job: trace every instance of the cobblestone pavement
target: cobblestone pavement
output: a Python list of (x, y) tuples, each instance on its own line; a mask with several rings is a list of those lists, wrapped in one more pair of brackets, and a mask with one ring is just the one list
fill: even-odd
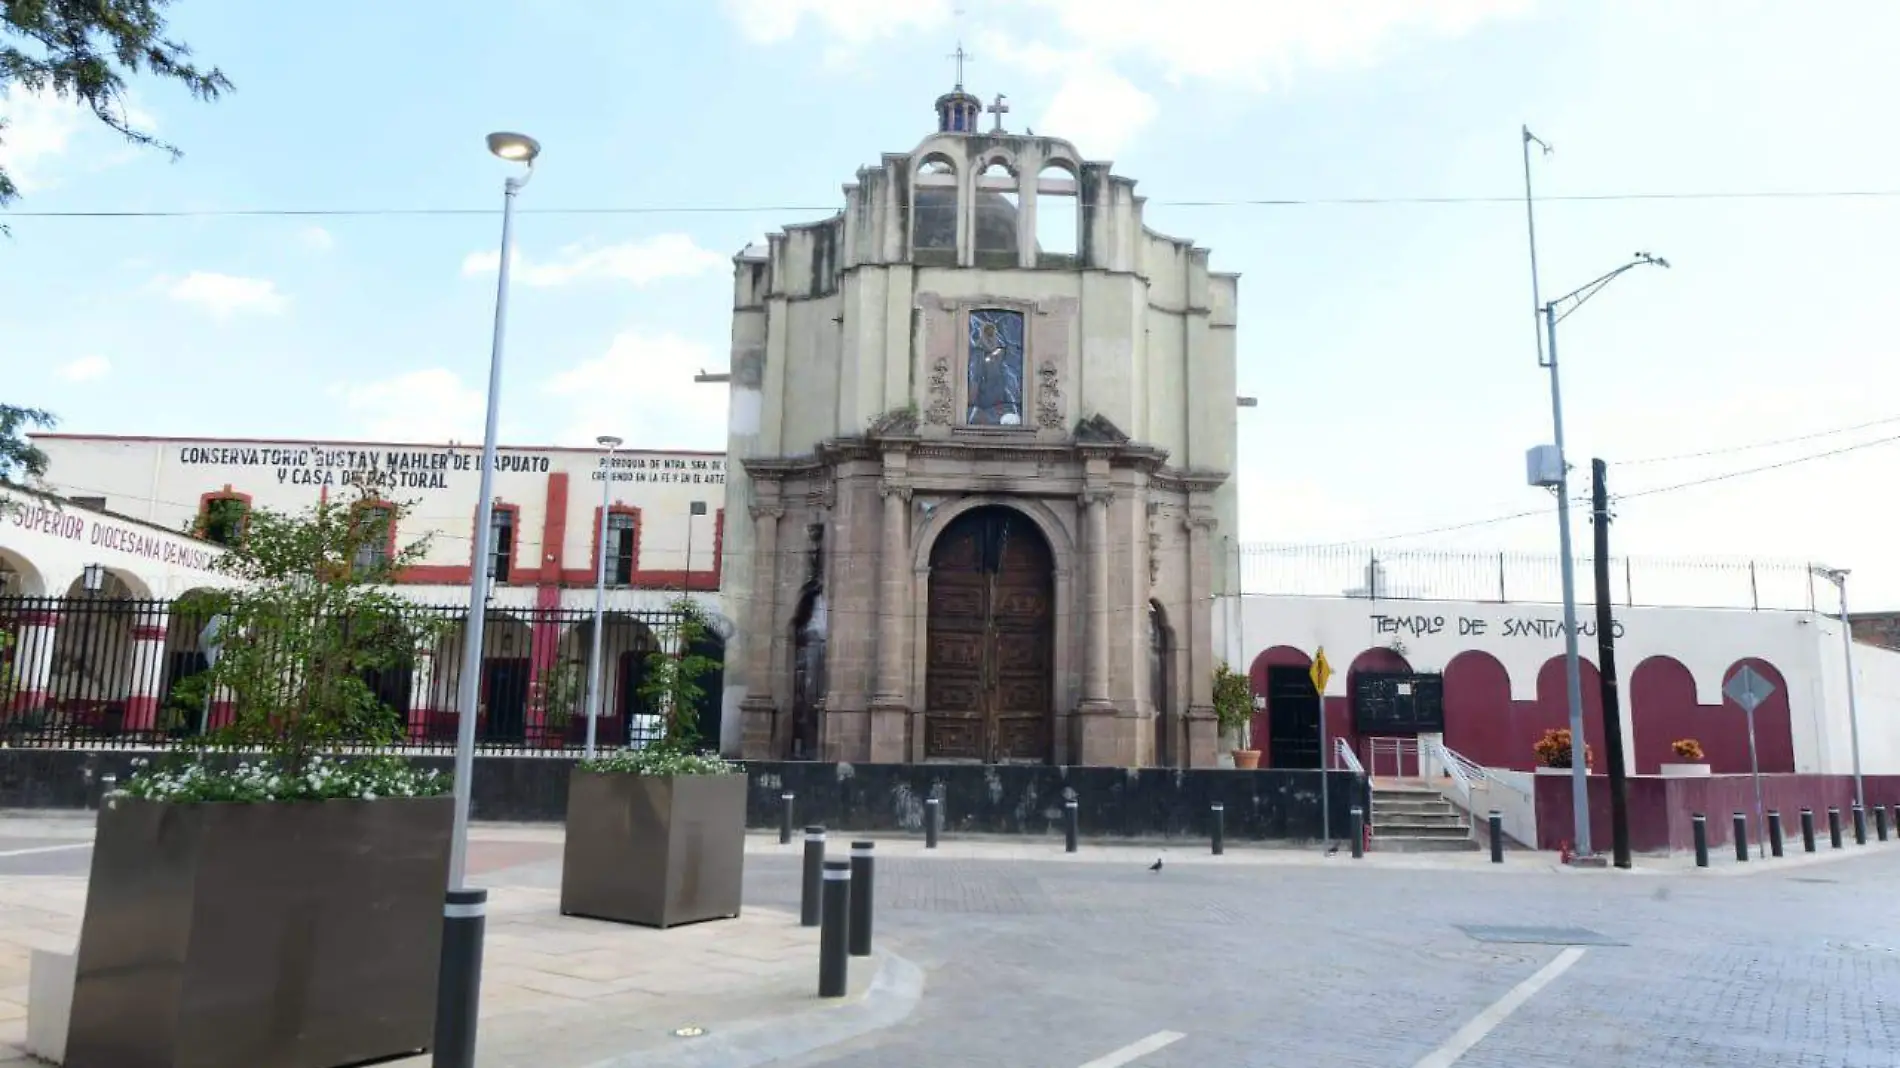
[[(1892, 845), (1802, 860), (1692, 871), (1679, 864), (1646, 865), (1644, 874), (1554, 869), (1544, 857), (1519, 865), (1388, 869), (1337, 857), (1323, 864), (1247, 864), (1184, 856), (1151, 874), (1154, 851), (1096, 848), (1096, 864), (939, 858), (891, 850), (877, 871), (879, 933), (928, 974), (923, 1003), (906, 1022), (794, 1063), (835, 1068), (906, 1066), (1221, 1068), (1520, 1068), (1573, 1065), (1594, 1068), (1884, 1068), (1900, 1062), (1900, 918), (1888, 901), (1900, 872), (1900, 848)], [(1556, 938), (1600, 940), (1466, 1050), (1440, 1050), (1490, 1006), (1566, 952), (1565, 945), (1479, 942), (1463, 926), (1585, 928)], [(796, 892), (796, 859), (769, 855), (749, 859), (750, 897), (789, 905)], [(1165, 1031), (1183, 1036), (1125, 1061), (1109, 1055)]]
[[(907, 1019), (786, 1064), (794, 1068), (1115, 1068), (1626, 1068), (1889, 1068), (1900, 1055), (1900, 914), (1887, 903), (1900, 872), (1900, 843), (1739, 865), (1728, 855), (1702, 873), (1680, 860), (1640, 860), (1637, 872), (1563, 870), (1547, 856), (1515, 852), (1502, 867), (1468, 856), (1373, 856), (1361, 861), (1294, 850), (1234, 848), (1222, 859), (1190, 846), (1134, 847), (1085, 842), (1080, 854), (1065, 857), (1059, 840), (949, 841), (933, 855), (908, 838), (878, 841), (878, 943), (924, 969), (924, 997)], [(557, 886), (559, 827), (478, 827), (497, 881), (524, 888)], [(757, 835), (748, 843), (747, 906), (788, 913), (796, 911), (800, 846)], [(0, 874), (84, 874), (88, 849), (5, 855), (72, 841), (60, 826), (8, 822), (0, 831)], [(1465, 927), (1573, 928), (1527, 933), (1547, 942), (1479, 941)], [(718, 1065), (765, 1062), (711, 1057), (676, 1063)], [(1160, 851), (1168, 858), (1162, 872), (1145, 870)]]

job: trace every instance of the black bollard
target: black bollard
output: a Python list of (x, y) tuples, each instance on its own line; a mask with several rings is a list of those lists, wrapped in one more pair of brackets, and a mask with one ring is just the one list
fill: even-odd
[(1699, 812), (1692, 815), (1692, 825), (1696, 867), (1705, 869), (1709, 866), (1708, 843), (1706, 824), (1706, 817)]
[(1211, 804), (1211, 851), (1213, 855), (1224, 855), (1224, 805), (1219, 802)]
[(1867, 824), (1865, 811), (1861, 805), (1857, 803), (1852, 808), (1852, 820), (1855, 843), (1858, 846), (1864, 846), (1867, 841)]
[(1733, 814), (1733, 835), (1737, 862), (1748, 862), (1748, 835), (1747, 818), (1744, 813), (1738, 811)]
[(1779, 858), (1784, 856), (1783, 839), (1783, 830), (1781, 816), (1778, 810), (1770, 810), (1767, 815), (1770, 850), (1772, 857)]
[(473, 1068), (475, 1061), (487, 895), (486, 889), (465, 888), (447, 891), (444, 907), (444, 924), (440, 955), (432, 1062), (433, 1068)]
[(925, 843), (927, 849), (937, 849), (941, 823), (941, 807), (939, 799), (932, 797), (925, 800)]
[(1352, 859), (1363, 859), (1365, 850), (1364, 817), (1363, 807), (1353, 805), (1349, 810), (1349, 827), (1352, 837), (1350, 855)]
[(821, 921), (821, 904), (824, 890), (823, 873), (825, 860), (826, 836), (825, 828), (821, 826), (807, 826), (806, 831), (803, 864), (803, 879), (801, 903), (801, 927), (819, 926)]
[(1840, 810), (1837, 806), (1829, 806), (1828, 813), (1829, 832), (1831, 847), (1837, 850), (1843, 848), (1843, 833)]
[(1880, 843), (1887, 841), (1887, 811), (1885, 806), (1876, 805), (1874, 809), (1876, 834), (1877, 839)]
[(1076, 853), (1078, 849), (1079, 818), (1077, 802), (1073, 799), (1065, 801), (1065, 853)]
[(846, 996), (848, 981), (848, 933), (851, 892), (849, 862), (844, 860), (823, 861), (822, 880), (822, 920), (820, 942), (819, 996), (833, 998)]
[(1804, 807), (1800, 813), (1801, 831), (1805, 853), (1812, 853), (1816, 851), (1814, 822), (1812, 809)]
[(872, 952), (874, 893), (874, 842), (854, 841), (851, 846), (850, 874), (851, 892), (849, 927), (849, 956), (870, 956)]
[(1491, 810), (1488, 815), (1488, 828), (1490, 839), (1490, 861), (1495, 864), (1502, 864), (1504, 860), (1504, 849), (1501, 813), (1497, 810)]
[(794, 794), (790, 792), (783, 792), (781, 796), (782, 807), (779, 834), (779, 841), (781, 845), (789, 844), (792, 840), (794, 821)]

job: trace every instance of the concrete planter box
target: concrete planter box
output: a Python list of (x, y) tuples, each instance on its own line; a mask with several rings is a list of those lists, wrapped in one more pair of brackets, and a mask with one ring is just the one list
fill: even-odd
[[(1573, 774), (1573, 769), (1569, 767), (1554, 768), (1539, 765), (1533, 769), (1535, 774), (1539, 776), (1561, 776), (1568, 777)], [(1586, 775), (1593, 773), (1593, 767), (1586, 766)]]
[(1663, 763), (1659, 765), (1659, 775), (1666, 778), (1694, 778), (1707, 777), (1711, 775), (1711, 765), (1706, 763)]
[(576, 768), (570, 775), (560, 904), (561, 913), (662, 928), (706, 920), (736, 917), (740, 912), (743, 881), (747, 780), (746, 774), (657, 776), (591, 772)]
[(424, 1050), (431, 1045), (453, 809), (450, 797), (364, 801), (174, 804), (113, 795), (100, 810), (76, 964), (65, 1063), (70, 1068), (190, 1067), (205, 1068), (332, 1068)]

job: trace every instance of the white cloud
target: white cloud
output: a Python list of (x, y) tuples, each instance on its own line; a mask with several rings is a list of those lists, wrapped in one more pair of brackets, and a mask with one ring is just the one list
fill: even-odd
[(340, 390), (344, 409), (355, 418), (358, 432), (373, 440), (408, 442), (480, 442), (483, 436), (486, 402), (485, 393), (464, 383), (456, 373), (440, 367), (401, 372), (386, 380), (345, 386)]
[(725, 448), (728, 391), (721, 386), (693, 382), (695, 372), (720, 366), (711, 346), (669, 334), (647, 335), (630, 329), (617, 335), (604, 355), (581, 362), (554, 377), (546, 387), (547, 393), (572, 405), (559, 434), (563, 443), (589, 445), (601, 434), (617, 434), (637, 448), (690, 448), (721, 449)]
[(724, 0), (727, 15), (749, 39), (762, 44), (775, 43), (793, 37), (808, 18), (824, 34), (848, 49), (915, 31), (935, 29), (945, 24), (953, 13), (951, 0), (761, 0)]
[(289, 303), (271, 280), (222, 274), (214, 272), (194, 271), (179, 280), (159, 279), (159, 284), (168, 296), (180, 302), (197, 305), (219, 319), (227, 319), (240, 312), (254, 311), (263, 314), (274, 314), (282, 311)]
[(69, 382), (80, 383), (96, 381), (105, 377), (110, 372), (110, 362), (103, 357), (96, 355), (87, 355), (74, 360), (59, 369), (59, 376)]
[(0, 168), (4, 168), (23, 193), (50, 187), (54, 180), (49, 169), (53, 161), (67, 153), (72, 139), (84, 123), (86, 116), (77, 105), (47, 92), (31, 92), (16, 88), (10, 93), (0, 94), (0, 118), (5, 120), (5, 127), (0, 129)]
[(1086, 158), (1110, 161), (1157, 115), (1158, 105), (1152, 97), (1106, 66), (1083, 61), (1072, 66), (1048, 104), (1038, 125), (1047, 133), (1071, 141)]
[[(698, 246), (688, 234), (672, 233), (618, 244), (594, 247), (578, 244), (565, 247), (551, 262), (532, 263), (516, 251), (512, 263), (511, 280), (529, 286), (542, 287), (557, 286), (574, 282), (610, 279), (642, 286), (664, 279), (695, 276), (730, 265), (730, 258)], [(497, 268), (500, 254), (493, 250), (466, 255), (462, 265), (463, 276), (491, 275)]]
[(317, 252), (326, 252), (332, 249), (335, 244), (334, 236), (326, 229), (320, 226), (310, 226), (298, 232), (297, 239), (306, 249)]

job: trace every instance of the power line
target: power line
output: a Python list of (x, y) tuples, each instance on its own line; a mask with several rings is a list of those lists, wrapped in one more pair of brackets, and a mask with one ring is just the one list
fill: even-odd
[[(498, 208), (399, 208), (323, 209), (267, 208), (257, 209), (17, 211), (0, 214), (23, 219), (248, 218), (491, 216), (500, 213)], [(1900, 189), (1871, 189), (1863, 190), (1799, 190), (1640, 192), (1538, 196), (1536, 201), (1546, 203), (1598, 203), (1656, 201), (1771, 201), (1872, 200), (1900, 198)], [(1422, 196), (1253, 198), (1148, 200), (1148, 206), (1179, 208), (1248, 208), (1354, 206), (1523, 205), (1521, 196)], [(800, 213), (835, 213), (841, 209), (840, 203), (821, 205), (658, 205), (570, 207), (521, 207), (517, 214), (592, 216)], [(1084, 204), (1083, 209), (1092, 210), (1100, 205)]]
[(1624, 467), (1680, 461), (1757, 450), (1839, 435), (1856, 431), (1900, 422), (1900, 414), (1860, 423), (1789, 437), (1693, 452), (1627, 460), (1616, 460), (1610, 461), (1618, 467)]
[(1679, 483), (1614, 495), (1618, 501), (1687, 489), (1713, 483), (1784, 468), (1817, 460), (1829, 458), (1885, 444), (1900, 442), (1900, 435), (1893, 435), (1791, 459), (1744, 469), (1722, 473)]

